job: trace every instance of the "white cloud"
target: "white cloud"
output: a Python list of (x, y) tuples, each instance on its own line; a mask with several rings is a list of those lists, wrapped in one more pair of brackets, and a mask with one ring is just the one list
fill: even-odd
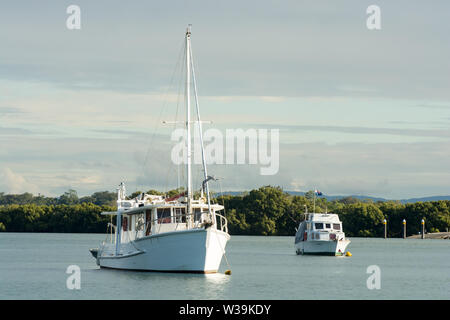
[(0, 188), (7, 193), (22, 193), (26, 192), (37, 193), (39, 189), (37, 186), (27, 181), (23, 175), (14, 172), (8, 167), (3, 167), (0, 172)]

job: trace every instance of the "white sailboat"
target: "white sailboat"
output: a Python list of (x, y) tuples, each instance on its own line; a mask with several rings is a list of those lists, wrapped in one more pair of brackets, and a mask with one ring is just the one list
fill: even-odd
[[(208, 182), (212, 177), (208, 176), (203, 149), (202, 131), (192, 59), (191, 42), (191, 31), (189, 26), (185, 34), (186, 52), (186, 106), (187, 154), (186, 169), (187, 173), (186, 192), (171, 198), (165, 198), (159, 195), (142, 194), (134, 199), (127, 200), (125, 186), (122, 182), (118, 188), (117, 211), (113, 212), (103, 212), (102, 214), (116, 216), (116, 226), (111, 225), (111, 240), (103, 242), (100, 248), (90, 250), (98, 265), (103, 268), (172, 272), (187, 272), (214, 273), (218, 271), (222, 259), (225, 254), (225, 249), (227, 242), (230, 238), (227, 227), (227, 219), (217, 212), (225, 208), (221, 205), (211, 203)], [(202, 186), (201, 195), (198, 199), (194, 199), (192, 190), (191, 167), (191, 103), (190, 99), (191, 79), (193, 80), (193, 85), (196, 101), (198, 127), (200, 132), (204, 180)]]

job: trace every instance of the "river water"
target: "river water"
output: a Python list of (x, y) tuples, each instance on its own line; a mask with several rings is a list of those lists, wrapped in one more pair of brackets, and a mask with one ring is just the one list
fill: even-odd
[[(353, 257), (296, 256), (293, 237), (232, 236), (226, 250), (230, 267), (223, 261), (219, 273), (210, 275), (124, 271), (99, 269), (89, 252), (89, 248), (97, 247), (105, 238), (103, 234), (48, 234), (26, 233), (0, 233), (0, 299), (193, 299), (273, 299), (277, 300), (300, 299), (450, 299), (450, 241), (446, 240), (352, 238), (348, 248)], [(78, 265), (81, 271), (81, 288), (77, 290), (68, 290), (66, 282), (69, 276), (66, 272), (68, 265)], [(367, 278), (375, 276), (367, 272), (367, 267), (377, 265), (380, 272), (380, 289), (368, 289)], [(232, 270), (232, 276), (222, 274), (227, 268)]]

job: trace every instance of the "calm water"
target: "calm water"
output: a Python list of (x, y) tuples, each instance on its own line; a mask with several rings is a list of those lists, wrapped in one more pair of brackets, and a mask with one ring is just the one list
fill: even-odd
[[(233, 236), (227, 247), (227, 255), (232, 271), (232, 277), (221, 273), (210, 275), (136, 272), (99, 269), (87, 249), (97, 246), (106, 236), (97, 234), (48, 234), (0, 233), (0, 299), (450, 299), (450, 241), (445, 240), (397, 239), (378, 239), (352, 238), (348, 249), (354, 256), (347, 257), (296, 256), (294, 246), (294, 237), (263, 237)], [(81, 290), (67, 290), (65, 269), (70, 265), (78, 265), (81, 269)], [(369, 265), (378, 265), (381, 270), (381, 290), (367, 290), (366, 282), (369, 275), (365, 271)], [(228, 267), (223, 260), (220, 272), (224, 272)]]

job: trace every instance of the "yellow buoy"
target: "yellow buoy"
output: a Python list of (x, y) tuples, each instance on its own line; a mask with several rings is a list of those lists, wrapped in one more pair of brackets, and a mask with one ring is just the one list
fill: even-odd
[(345, 254), (346, 256), (351, 257), (352, 256), (351, 252), (347, 251)]
[(231, 275), (231, 270), (226, 270), (225, 273), (225, 275)]

